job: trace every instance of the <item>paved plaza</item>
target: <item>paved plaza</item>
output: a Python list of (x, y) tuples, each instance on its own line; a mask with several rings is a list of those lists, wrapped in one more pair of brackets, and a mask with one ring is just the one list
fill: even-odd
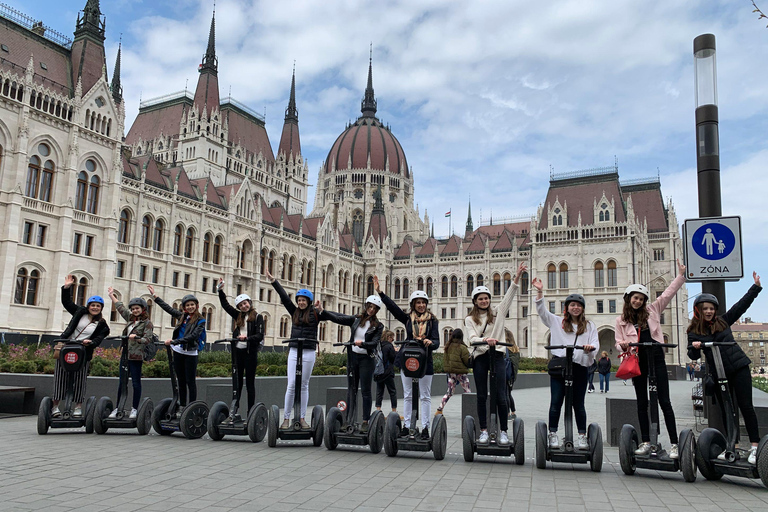
[[(768, 492), (759, 481), (726, 476), (719, 482), (707, 482), (700, 474), (694, 484), (685, 483), (681, 474), (641, 470), (629, 478), (620, 471), (617, 448), (606, 446), (602, 473), (592, 473), (587, 465), (549, 464), (547, 471), (534, 468), (534, 424), (545, 417), (549, 399), (547, 387), (516, 391), (518, 414), (526, 421), (526, 464), (518, 467), (509, 459), (478, 456), (473, 464), (463, 461), (460, 428), (460, 396), (455, 396), (445, 409), (448, 426), (448, 452), (444, 461), (435, 461), (430, 453), (401, 452), (395, 459), (354, 447), (341, 447), (333, 452), (302, 443), (287, 444), (279, 442), (278, 448), (269, 448), (265, 442), (255, 445), (245, 438), (186, 440), (178, 434), (169, 437), (112, 432), (102, 436), (53, 430), (46, 436), (36, 434), (36, 418), (28, 416), (0, 419), (0, 510), (91, 511), (178, 510), (373, 511), (508, 510), (557, 511), (601, 510), (651, 511), (768, 510)], [(680, 428), (693, 426), (689, 382), (670, 382)], [(587, 395), (588, 420), (601, 423), (605, 437), (605, 396), (597, 393)], [(614, 380), (609, 396), (632, 398), (632, 388)], [(310, 404), (323, 401), (318, 397), (310, 397)], [(438, 397), (433, 397), (433, 411)]]

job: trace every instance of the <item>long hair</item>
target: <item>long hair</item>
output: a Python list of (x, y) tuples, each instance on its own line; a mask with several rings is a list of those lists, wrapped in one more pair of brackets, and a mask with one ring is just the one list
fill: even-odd
[(640, 329), (647, 329), (649, 314), (647, 308), (647, 298), (642, 307), (636, 310), (632, 307), (629, 299), (631, 296), (629, 297), (625, 297), (622, 313), (622, 320), (627, 323), (639, 326)]
[(137, 316), (138, 315), (135, 315), (131, 314), (131, 318), (134, 320), (139, 321), (147, 320), (149, 318), (149, 314), (146, 308), (143, 308), (143, 309), (142, 313)]
[(235, 321), (235, 328), (242, 328), (245, 324), (246, 321), (251, 322), (255, 321), (258, 315), (258, 314), (252, 306), (251, 309), (245, 312), (240, 311)]
[(485, 310), (478, 308), (476, 304), (473, 303), (473, 307), (469, 314), (473, 322), (477, 325), (481, 325), (482, 322), (481, 313), (485, 312), (486, 316), (486, 325), (493, 323), (494, 319), (494, 314), (492, 309), (490, 306)]
[(445, 348), (447, 348), (454, 343), (463, 343), (463, 331), (460, 329), (454, 329), (451, 334), (449, 339), (446, 344)]
[(505, 342), (511, 344), (511, 346), (507, 347), (511, 353), (519, 353), (519, 348), (515, 341), (513, 333), (509, 329), (505, 328), (504, 330), (505, 334)]
[(567, 308), (566, 308), (563, 315), (562, 327), (564, 332), (569, 333), (573, 333), (573, 328), (572, 324), (575, 323), (577, 324), (576, 334), (579, 335), (583, 334), (586, 330), (588, 324), (583, 307), (581, 313), (576, 317), (574, 317), (569, 313)]
[(367, 314), (367, 308), (364, 308), (362, 312), (357, 316), (360, 320), (359, 325), (361, 326), (365, 325), (366, 322), (371, 321), (371, 327), (376, 327), (379, 323), (376, 314), (370, 315)]
[[(96, 322), (97, 323), (104, 319), (102, 312), (100, 312), (100, 313), (96, 315), (91, 315), (89, 312), (88, 314), (92, 322)], [(103, 307), (102, 310), (103, 312)]]
[(298, 306), (294, 312), (292, 317), (292, 321), (293, 325), (305, 325), (309, 324), (310, 320), (310, 310), (314, 310), (314, 307), (310, 301), (307, 307), (302, 311)]
[(380, 339), (383, 341), (390, 341), (389, 339), (390, 335), (392, 338), (391, 342), (392, 341), (394, 341), (395, 336), (394, 332), (388, 329), (384, 329), (381, 335)]
[(711, 322), (707, 322), (703, 317), (698, 304), (694, 308), (694, 314), (686, 332), (704, 336), (721, 332), (727, 328), (728, 328), (728, 324), (719, 316), (716, 314)]
[(204, 318), (200, 312), (199, 306), (194, 313), (190, 315), (188, 313), (187, 316), (188, 325), (192, 326), (197, 325), (198, 322)]

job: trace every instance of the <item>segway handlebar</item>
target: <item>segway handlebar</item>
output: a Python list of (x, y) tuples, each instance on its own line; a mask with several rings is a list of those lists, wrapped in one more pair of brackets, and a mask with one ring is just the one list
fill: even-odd
[(423, 341), (413, 339), (409, 339), (409, 340), (396, 341), (392, 343), (396, 345), (413, 344), (423, 344)]
[(345, 347), (353, 346), (354, 344), (350, 342), (341, 342), (339, 343), (335, 343), (332, 345), (336, 347), (341, 346), (347, 346)]
[(548, 345), (544, 347), (544, 349), (549, 350), (562, 349), (566, 349), (570, 348), (584, 350), (584, 346), (574, 345)]
[[(733, 341), (731, 342), (701, 342), (702, 347), (723, 346), (732, 346), (737, 345), (737, 342)], [(687, 349), (694, 349), (693, 345), (688, 345)]]
[(82, 341), (80, 340), (74, 340), (66, 338), (61, 338), (59, 339), (55, 339), (50, 342), (53, 343), (58, 343), (62, 342), (66, 344), (69, 344), (84, 345)]
[(245, 340), (241, 340), (238, 338), (224, 338), (226, 339), (222, 339), (216, 340), (212, 342), (213, 344), (224, 343), (234, 343), (242, 341), (246, 341)]
[(124, 336), (120, 335), (122, 336), (110, 336), (103, 339), (105, 340), (124, 340), (129, 339), (129, 336)]
[[(488, 345), (488, 341), (475, 341), (477, 342), (472, 342), (471, 341), (470, 346), (481, 346)], [(506, 346), (513, 346), (513, 344), (499, 341), (495, 343), (495, 345)]]
[(677, 344), (660, 343), (654, 342), (634, 342), (626, 344), (630, 347), (654, 346), (662, 346), (666, 348), (675, 348), (679, 345)]
[[(181, 340), (177, 339), (178, 340), (173, 340), (171, 341), (171, 345), (179, 345), (181, 344)], [(160, 346), (165, 345), (165, 342), (163, 341), (162, 341), (155, 342), (155, 345), (159, 345)]]
[(317, 339), (303, 338), (290, 338), (292, 339), (287, 339), (282, 341), (282, 343), (300, 342), (304, 342), (317, 343)]

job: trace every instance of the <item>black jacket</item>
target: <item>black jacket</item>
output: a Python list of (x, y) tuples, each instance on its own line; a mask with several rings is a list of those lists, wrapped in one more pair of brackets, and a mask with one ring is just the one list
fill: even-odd
[[(313, 304), (309, 304), (309, 321), (306, 323), (293, 323), (293, 318), (290, 338), (301, 338), (314, 340), (314, 343), (304, 342), (303, 349), (315, 349), (317, 345), (317, 335), (318, 325), (320, 321), (331, 320), (325, 311), (318, 313)], [(294, 312), (298, 309), (276, 278), (271, 284), (277, 292), (287, 312), (293, 317)], [(298, 342), (290, 342), (288, 345), (292, 348), (298, 348)]]
[[(763, 288), (753, 284), (743, 297), (726, 312), (721, 318), (728, 324), (727, 328), (720, 332), (703, 336), (688, 332), (688, 343), (689, 347), (694, 341), (707, 342), (733, 342), (734, 338), (730, 326), (738, 320), (747, 310)], [(726, 376), (731, 376), (738, 370), (748, 365), (752, 362), (738, 345), (731, 346), (719, 346)], [(714, 376), (715, 366), (711, 348), (704, 347), (703, 349), (706, 360), (706, 367), (712, 369)], [(702, 349), (696, 349), (692, 347), (688, 349), (688, 357), (692, 360), (700, 359)]]
[(384, 364), (385, 369), (384, 376), (379, 380), (383, 380), (390, 376), (394, 376), (394, 364), (397, 354), (392, 343), (383, 339), (381, 342), (382, 359)]
[[(67, 339), (75, 332), (80, 321), (83, 316), (88, 314), (88, 308), (83, 306), (76, 305), (72, 300), (72, 289), (61, 287), (61, 300), (63, 307), (73, 316), (64, 332), (61, 334), (60, 338)], [(90, 339), (93, 342), (89, 345), (85, 345), (86, 351), (86, 361), (91, 361), (94, 349), (109, 335), (110, 330), (106, 321), (103, 317), (98, 323)]]
[[(262, 314), (257, 314), (255, 320), (251, 321), (246, 321), (246, 340), (248, 354), (254, 351), (258, 351), (262, 348), (264, 339), (264, 322)], [(240, 327), (234, 325), (241, 312), (229, 303), (223, 290), (219, 288), (218, 293), (221, 306), (233, 320), (233, 326), (232, 337), (236, 338), (240, 336)]]
[[(432, 342), (427, 351), (427, 368), (426, 375), (434, 375), (433, 359), (432, 355), (434, 350), (438, 350), (440, 343), (438, 319), (433, 315), (426, 330), (428, 339)], [(401, 309), (387, 296), (382, 291), (379, 295), (387, 309), (397, 320), (405, 325), (406, 333), (406, 339), (413, 340), (413, 328), (410, 316)], [(395, 364), (398, 368), (402, 368), (402, 349), (398, 354)]]
[(598, 373), (603, 375), (611, 373), (611, 363), (610, 358), (606, 357), (601, 357), (597, 363), (597, 369)]
[[(355, 331), (359, 328), (361, 320), (359, 316), (353, 316), (325, 310), (324, 312), (330, 321), (334, 323), (351, 327), (350, 343), (355, 342)], [(369, 355), (371, 355), (380, 341), (383, 330), (383, 325), (380, 321), (375, 326), (371, 325), (367, 330), (361, 347), (366, 349)]]
[[(206, 328), (206, 323), (204, 319), (198, 322), (196, 326), (186, 326), (184, 335), (181, 339), (180, 345), (186, 350), (190, 351), (198, 349), (199, 340)], [(183, 323), (186, 319), (187, 315), (184, 311), (178, 310), (167, 304), (159, 297), (155, 297), (155, 303), (170, 315), (179, 320), (173, 332), (173, 339), (178, 340), (180, 331)]]

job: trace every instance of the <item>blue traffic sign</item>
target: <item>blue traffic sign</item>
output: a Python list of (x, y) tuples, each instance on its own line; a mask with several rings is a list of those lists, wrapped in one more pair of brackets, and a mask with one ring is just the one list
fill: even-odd
[(697, 255), (705, 259), (713, 261), (720, 260), (729, 256), (736, 246), (736, 237), (729, 227), (719, 223), (707, 223), (697, 229), (692, 236), (691, 243), (693, 249)]

